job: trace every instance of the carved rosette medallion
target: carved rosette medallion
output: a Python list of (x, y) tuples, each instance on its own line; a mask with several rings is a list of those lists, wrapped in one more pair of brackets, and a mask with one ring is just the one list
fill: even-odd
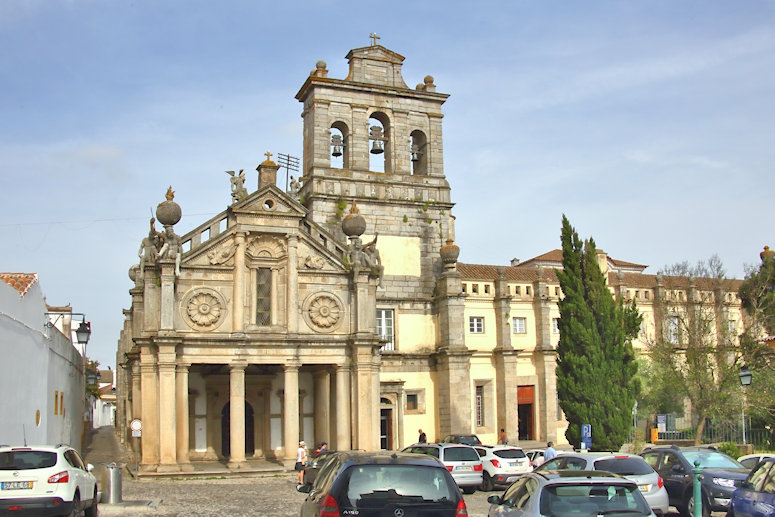
[(334, 331), (341, 325), (344, 320), (344, 312), (343, 305), (339, 299), (331, 293), (323, 292), (325, 293), (317, 293), (308, 297), (303, 306), (303, 312), (304, 318), (310, 328), (316, 331), (325, 333)]
[(185, 322), (192, 328), (199, 331), (210, 331), (219, 327), (225, 319), (226, 311), (226, 301), (220, 293), (212, 289), (204, 288), (199, 288), (190, 292), (185, 296), (181, 305), (181, 314)]

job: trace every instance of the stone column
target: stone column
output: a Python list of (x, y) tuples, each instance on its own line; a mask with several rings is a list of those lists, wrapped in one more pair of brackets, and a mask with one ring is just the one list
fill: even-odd
[(160, 459), (159, 472), (172, 472), (179, 471), (177, 464), (176, 429), (176, 423), (178, 416), (176, 410), (176, 353), (174, 344), (165, 343), (158, 346), (159, 404), (160, 419), (159, 424)]
[(132, 364), (132, 376), (131, 380), (132, 384), (131, 391), (132, 396), (131, 405), (132, 418), (142, 418), (142, 409), (141, 370), (140, 360), (138, 359), (134, 360)]
[(151, 344), (142, 344), (141, 349), (141, 374), (142, 412), (143, 432), (141, 446), (141, 470), (148, 471), (155, 471), (159, 463), (159, 412), (158, 399), (159, 395), (158, 382), (157, 360), (154, 348)]
[(163, 330), (174, 330), (175, 288), (175, 259), (160, 259), (158, 263), (161, 269), (161, 276), (160, 329)]
[(182, 470), (191, 471), (194, 470), (190, 463), (189, 454), (189, 445), (190, 441), (189, 436), (190, 423), (189, 414), (189, 364), (177, 364), (176, 369), (176, 407), (177, 411), (176, 428), (177, 462)]
[(232, 313), (232, 324), (233, 332), (238, 333), (244, 331), (244, 307), (249, 305), (245, 299), (245, 279), (246, 275), (245, 266), (245, 232), (238, 231), (235, 235), (235, 241), (237, 248), (234, 257), (234, 279), (233, 290)]
[(233, 469), (245, 468), (247, 465), (245, 455), (245, 372), (246, 364), (239, 363), (230, 365), (230, 453), (228, 468)]
[(518, 440), (518, 376), (517, 367), (519, 350), (496, 349), (494, 353), (497, 389), (496, 391), (497, 425), (498, 434), (501, 428), (505, 429), (507, 436), (512, 444), (516, 444)]
[(299, 424), (299, 401), (298, 374), (299, 366), (296, 364), (289, 364), (284, 367), (284, 387), (283, 410), (284, 438), (285, 458), (295, 463), (297, 447), (300, 439)]
[(298, 236), (292, 234), (288, 239), (288, 264), (287, 303), (287, 313), (288, 333), (297, 333), (299, 328), (298, 324), (299, 310), (300, 305), (298, 289), (298, 268), (294, 265), (298, 264)]
[(351, 448), (350, 414), (350, 375), (349, 366), (338, 365), (336, 371), (336, 401), (335, 405), (336, 421), (336, 440), (335, 447), (339, 450), (347, 450)]
[(314, 420), (316, 445), (319, 445), (321, 441), (331, 442), (330, 429), (329, 414), (328, 410), (330, 406), (330, 375), (328, 371), (324, 370), (315, 372), (314, 377)]

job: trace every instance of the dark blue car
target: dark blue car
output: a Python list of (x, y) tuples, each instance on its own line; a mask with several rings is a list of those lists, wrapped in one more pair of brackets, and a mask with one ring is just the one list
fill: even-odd
[(754, 467), (743, 485), (733, 493), (727, 517), (775, 517), (775, 458), (765, 458)]

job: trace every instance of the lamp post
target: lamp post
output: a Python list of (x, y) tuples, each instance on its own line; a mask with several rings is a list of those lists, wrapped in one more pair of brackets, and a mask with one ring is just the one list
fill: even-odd
[(746, 445), (746, 432), (745, 409), (745, 387), (750, 385), (752, 381), (752, 374), (748, 368), (747, 365), (743, 365), (740, 371), (739, 376), (740, 382), (743, 389), (742, 417), (743, 445)]

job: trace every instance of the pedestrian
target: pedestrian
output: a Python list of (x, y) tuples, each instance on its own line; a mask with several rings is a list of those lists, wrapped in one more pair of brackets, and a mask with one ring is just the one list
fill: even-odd
[(498, 443), (501, 444), (508, 444), (508, 439), (504, 428), (500, 428), (500, 435)]
[(556, 457), (557, 456), (557, 452), (556, 451), (553, 447), (553, 443), (554, 442), (550, 441), (547, 443), (547, 447), (544, 452), (544, 456), (543, 458), (544, 462), (546, 462)]
[(303, 483), (304, 468), (306, 464), (307, 460), (307, 455), (306, 446), (304, 441), (300, 441), (299, 446), (297, 450), (297, 457), (294, 469), (298, 472), (298, 483), (301, 484)]
[(327, 442), (323, 441), (324, 442), (321, 442), (320, 446), (315, 452), (315, 456), (319, 456), (322, 452), (323, 453), (327, 451)]
[(418, 443), (427, 443), (427, 440), (426, 435), (421, 428), (418, 431), (419, 434)]

